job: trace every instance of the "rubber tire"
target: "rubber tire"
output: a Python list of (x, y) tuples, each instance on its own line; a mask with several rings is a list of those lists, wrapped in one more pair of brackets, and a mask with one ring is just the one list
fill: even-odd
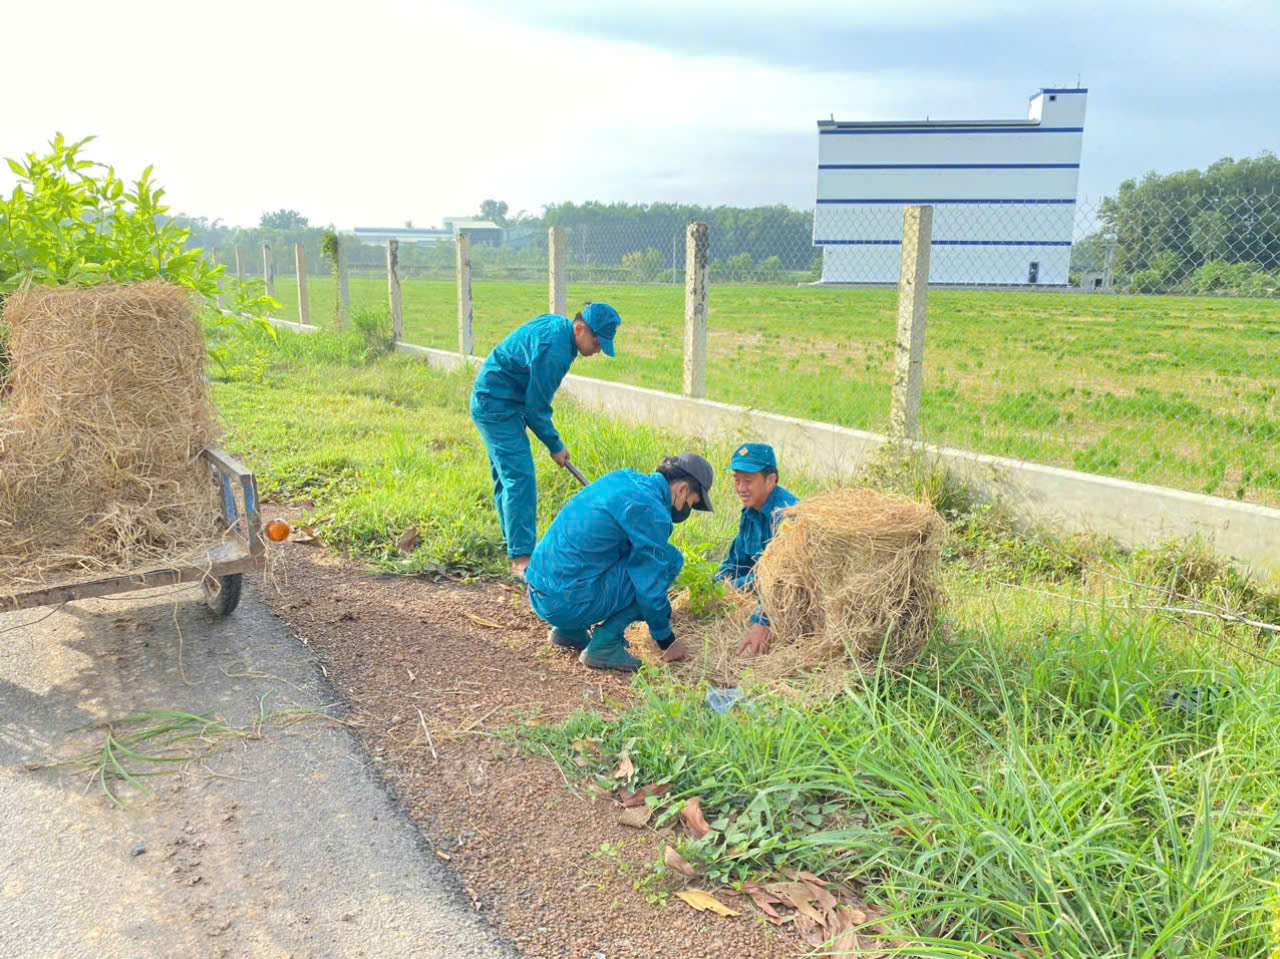
[(227, 616), (237, 607), (241, 598), (243, 579), (243, 573), (232, 573), (217, 578), (221, 588), (214, 592), (210, 586), (209, 579), (205, 579), (203, 584), (205, 603), (216, 616)]

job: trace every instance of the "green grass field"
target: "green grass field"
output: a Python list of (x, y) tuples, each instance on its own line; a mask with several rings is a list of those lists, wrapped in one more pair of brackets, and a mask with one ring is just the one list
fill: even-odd
[[(931, 291), (921, 422), (929, 442), (1271, 505), (1280, 503), (1280, 302), (1221, 298), (1132, 297), (1010, 292)], [(895, 290), (837, 290), (774, 286), (713, 286), (710, 292), (708, 397), (882, 433), (887, 428), (896, 312)], [(567, 293), (571, 310), (590, 298), (611, 301), (625, 318), (616, 359), (592, 358), (574, 367), (577, 373), (675, 392), (681, 388), (683, 289), (670, 286), (572, 285)], [(493, 281), (474, 284), (476, 350), (483, 355), (507, 331), (548, 308), (545, 284)], [(402, 284), (406, 339), (419, 345), (457, 349), (456, 290), (451, 282), (411, 279)], [(372, 277), (351, 278), (353, 307), (386, 308), (386, 281)], [(325, 323), (333, 315), (334, 283), (321, 276), (309, 280), (312, 321)], [(298, 317), (294, 278), (279, 277), (276, 289), (284, 318)]]
[[(991, 510), (965, 508), (955, 495), (941, 573), (945, 597), (940, 628), (917, 666), (850, 684), (836, 699), (814, 705), (752, 689), (754, 710), (720, 715), (705, 707), (702, 690), (647, 671), (637, 679), (638, 703), (611, 721), (589, 710), (559, 726), (515, 729), (511, 735), (547, 746), (570, 771), (582, 736), (595, 737), (604, 755), (577, 775), (610, 772), (617, 753), (628, 749), (642, 782), (670, 782), (656, 821), (672, 817), (686, 797), (699, 796), (714, 831), (699, 843), (675, 840), (715, 887), (800, 866), (858, 885), (868, 901), (892, 911), (891, 929), (912, 939), (911, 956), (990, 957), (1271, 957), (1280, 942), (1280, 810), (1274, 791), (1280, 772), (1280, 644), (1259, 631), (1198, 618), (1184, 623), (1134, 603), (1141, 597), (1196, 597), (1275, 622), (1280, 602), (1197, 550), (1179, 547), (1125, 554), (1102, 542), (1014, 536)], [(211, 344), (233, 359), (214, 370), (214, 394), (229, 428), (227, 445), (257, 472), (264, 494), (295, 502), (314, 499), (311, 518), (327, 542), (385, 570), (493, 572), (504, 566), (484, 452), (466, 414), (467, 375), (441, 372), (407, 357), (372, 356), (357, 336), (269, 336), (256, 326), (231, 324), (210, 329)], [(624, 466), (646, 469), (687, 441), (585, 413), (564, 402), (556, 418), (589, 475)], [(732, 533), (732, 508), (678, 526), (677, 540), (687, 557), (681, 585), (704, 588)], [(542, 527), (575, 488), (542, 454), (537, 457)], [(661, 909), (672, 879), (657, 861), (637, 884)], [(424, 540), (410, 558), (396, 555), (394, 539), (412, 524)], [(1191, 686), (1215, 693), (1180, 708), (1168, 699)], [(790, 473), (786, 484), (804, 495), (817, 486)], [(706, 453), (723, 463), (726, 449)]]

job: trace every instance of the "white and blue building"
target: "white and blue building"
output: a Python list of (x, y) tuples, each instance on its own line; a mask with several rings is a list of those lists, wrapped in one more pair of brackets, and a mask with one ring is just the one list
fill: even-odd
[(1084, 88), (1043, 88), (1031, 97), (1026, 120), (857, 122), (819, 121), (817, 191), (813, 243), (823, 251), (823, 283), (894, 283), (898, 281), (903, 207), (912, 204), (934, 205), (930, 281), (935, 284), (1063, 286), (1067, 284), (1087, 95)]

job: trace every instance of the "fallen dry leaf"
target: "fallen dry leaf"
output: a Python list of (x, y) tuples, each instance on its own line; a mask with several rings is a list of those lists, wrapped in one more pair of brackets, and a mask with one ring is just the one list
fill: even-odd
[(793, 882), (766, 883), (764, 889), (779, 899), (781, 903), (796, 909), (800, 915), (821, 926), (825, 926), (825, 917), (813, 904), (817, 899), (813, 887), (807, 883)]
[(697, 889), (682, 890), (675, 893), (676, 897), (682, 900), (699, 912), (710, 910), (723, 917), (738, 916), (739, 912), (728, 907), (722, 903), (713, 895), (703, 890)]
[(472, 622), (483, 627), (494, 629), (503, 629), (507, 628), (502, 624), (486, 619), (477, 616), (469, 612), (464, 611), (464, 616)]
[(613, 774), (613, 778), (627, 780), (631, 778), (636, 771), (627, 751), (620, 756), (620, 761)]
[(798, 913), (795, 918), (795, 928), (805, 942), (811, 946), (820, 946), (827, 940), (827, 935), (823, 926), (803, 913)]
[(663, 856), (664, 863), (669, 868), (687, 877), (692, 878), (697, 875), (696, 869), (675, 850), (669, 846), (665, 846)]
[(419, 542), (419, 535), (416, 527), (412, 527), (407, 530), (397, 539), (396, 546), (398, 552), (402, 555), (407, 555), (413, 552), (416, 548)]
[(688, 833), (695, 839), (701, 839), (710, 831), (710, 827), (706, 821), (701, 809), (701, 798), (696, 796), (687, 800), (679, 815)]
[(670, 790), (670, 784), (651, 784), (633, 792), (622, 790), (619, 799), (624, 808), (643, 805), (649, 796), (659, 796)]
[(772, 920), (778, 920), (774, 924), (780, 924), (782, 918), (773, 907), (774, 904), (780, 904), (780, 900), (768, 893), (756, 883), (743, 883), (742, 891), (750, 897), (758, 908), (768, 917)]
[(652, 817), (653, 809), (646, 805), (642, 805), (626, 809), (619, 814), (617, 822), (621, 825), (639, 829), (644, 827)]
[(575, 756), (572, 761), (577, 766), (581, 768), (590, 765), (590, 761), (582, 756)]
[(583, 753), (589, 752), (596, 753), (600, 753), (600, 748), (598, 744), (595, 740), (587, 738), (580, 738), (573, 741), (571, 745), (576, 752)]

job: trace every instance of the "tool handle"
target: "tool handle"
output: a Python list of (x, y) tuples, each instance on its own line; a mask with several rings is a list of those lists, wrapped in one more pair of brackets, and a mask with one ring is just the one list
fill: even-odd
[(564, 466), (578, 482), (584, 487), (588, 485), (588, 481), (585, 477), (572, 462), (566, 461)]

